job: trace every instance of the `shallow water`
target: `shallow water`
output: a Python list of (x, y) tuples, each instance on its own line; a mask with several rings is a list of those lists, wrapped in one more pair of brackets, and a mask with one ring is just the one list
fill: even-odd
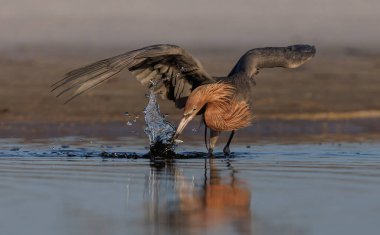
[[(377, 234), (380, 217), (380, 143), (366, 143), (358, 144), (340, 143), (316, 145), (312, 144), (285, 145), (281, 144), (233, 145), (233, 157), (225, 158), (218, 152), (215, 159), (206, 159), (204, 154), (192, 154), (189, 158), (156, 164), (142, 157), (148, 150), (144, 146), (146, 140), (127, 138), (110, 141), (75, 137), (63, 138), (26, 141), (19, 139), (0, 139), (0, 234), (194, 234), (363, 234)], [(181, 153), (205, 152), (203, 144), (194, 143), (178, 148)], [(138, 157), (129, 159), (100, 157), (103, 151), (110, 153), (127, 153)]]

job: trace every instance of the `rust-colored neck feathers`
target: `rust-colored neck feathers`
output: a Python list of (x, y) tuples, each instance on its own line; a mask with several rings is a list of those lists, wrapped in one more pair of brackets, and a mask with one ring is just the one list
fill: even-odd
[(246, 101), (242, 100), (237, 100), (235, 97), (235, 89), (232, 85), (225, 83), (217, 83), (215, 84), (211, 84), (203, 85), (194, 90), (191, 95), (190, 95), (185, 108), (185, 112), (190, 111), (195, 107), (201, 108), (206, 104), (206, 110), (204, 114), (206, 125), (213, 130), (218, 131), (229, 131), (239, 129), (248, 126), (252, 120), (252, 115)]
[(186, 110), (190, 110), (195, 107), (200, 108), (209, 103), (212, 103), (225, 104), (229, 102), (233, 96), (235, 90), (234, 87), (228, 84), (224, 83), (217, 83), (213, 84), (209, 84), (200, 86), (195, 89), (190, 95), (188, 99), (185, 107), (185, 112), (187, 111)]

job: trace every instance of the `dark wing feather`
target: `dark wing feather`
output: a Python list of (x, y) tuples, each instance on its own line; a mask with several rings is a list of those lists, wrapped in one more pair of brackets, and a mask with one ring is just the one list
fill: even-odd
[(216, 78), (217, 81), (226, 81), (232, 83), (236, 88), (236, 94), (239, 99), (247, 100), (252, 104), (252, 89), (256, 84), (254, 77), (259, 71), (259, 69), (266, 68), (282, 67), (285, 68), (295, 68), (300, 66), (310, 59), (315, 55), (316, 51), (314, 46), (306, 45), (292, 45), (294, 46), (282, 47), (271, 47), (257, 48), (250, 50), (244, 54), (233, 68), (227, 77), (221, 78)]
[(272, 68), (276, 67), (291, 68), (296, 68), (300, 66), (310, 59), (315, 55), (316, 51), (315, 46), (305, 45), (294, 45), (286, 47), (272, 47), (256, 48), (248, 51), (241, 57), (228, 76), (232, 76), (241, 73), (245, 73), (248, 77), (252, 77), (253, 75), (257, 74), (260, 68)]
[(113, 77), (122, 70), (127, 68), (143, 85), (151, 86), (151, 81), (156, 82), (155, 91), (164, 97), (175, 102), (176, 107), (180, 108), (184, 107), (187, 98), (193, 89), (202, 84), (215, 82), (215, 80), (205, 71), (200, 63), (181, 47), (164, 44), (162, 45), (155, 45), (132, 51), (107, 59), (99, 61), (94, 63), (67, 73), (65, 77), (52, 85), (52, 91), (57, 92), (57, 96), (68, 95), (68, 102), (79, 95)]

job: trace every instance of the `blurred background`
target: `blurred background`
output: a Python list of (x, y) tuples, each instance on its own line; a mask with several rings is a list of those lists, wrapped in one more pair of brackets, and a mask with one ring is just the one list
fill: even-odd
[(60, 1), (34, 0), (10, 1), (2, 0), (0, 12), (2, 36), (0, 41), (2, 48), (26, 46), (80, 46), (84, 45), (88, 47), (107, 46), (134, 47), (161, 42), (177, 43), (189, 47), (233, 47), (237, 45), (251, 47), (271, 44), (278, 45), (284, 45), (299, 42), (307, 42), (319, 45), (356, 47), (369, 49), (379, 44), (380, 32), (378, 28), (380, 3), (375, 0), (356, 1), (352, 0), (312, 0), (308, 1), (296, 0), (274, 0), (270, 1), (260, 0), (239, 0), (235, 1), (219, 0), (203, 1), (199, 0), (185, 1), (163, 0), (159, 1), (149, 0), (111, 0), (106, 2), (99, 0), (74, 0)]
[[(49, 0), (26, 0), (20, 1), (0, 0), (0, 84), (0, 136), (16, 136), (42, 132), (43, 127), (51, 131), (51, 126), (84, 123), (123, 123), (129, 120), (122, 114), (128, 111), (136, 122), (142, 124), (140, 116), (146, 101), (144, 94), (148, 92), (126, 71), (108, 83), (95, 89), (66, 105), (49, 92), (51, 84), (62, 77), (66, 72), (89, 63), (131, 50), (153, 44), (164, 43), (176, 44), (187, 49), (200, 60), (212, 75), (225, 76), (244, 52), (255, 47), (272, 46), (285, 46), (293, 44), (304, 43), (315, 45), (317, 49), (317, 56), (303, 67), (294, 70), (280, 69), (269, 69), (261, 71), (257, 78), (255, 111), (256, 123), (276, 122), (307, 121), (306, 126), (317, 123), (317, 129), (325, 127), (326, 123), (337, 122), (343, 125), (348, 122), (361, 132), (379, 133), (380, 112), (380, 33), (378, 29), (380, 2), (375, 0), (356, 1), (352, 0), (271, 0), (204, 1), (144, 0), (110, 0), (106, 2), (98, 0), (65, 1)], [(181, 111), (175, 110), (170, 102), (163, 101), (161, 105), (164, 113), (168, 113), (171, 120), (177, 122)], [(351, 134), (356, 132), (343, 126), (342, 134)]]

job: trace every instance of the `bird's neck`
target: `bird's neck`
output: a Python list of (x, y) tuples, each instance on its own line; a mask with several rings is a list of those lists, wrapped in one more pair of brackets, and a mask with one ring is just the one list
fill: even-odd
[(204, 120), (207, 126), (213, 130), (218, 131), (227, 131), (236, 130), (249, 125), (252, 119), (252, 115), (249, 109), (248, 104), (244, 101), (238, 101), (235, 99), (231, 99), (230, 102), (226, 103), (211, 102), (207, 104), (206, 109), (204, 115)]
[(230, 84), (224, 83), (220, 83), (216, 84), (212, 84), (204, 85), (202, 87), (202, 95), (199, 97), (202, 97), (201, 103), (204, 105), (210, 104), (217, 105), (228, 103), (232, 98), (234, 96), (234, 92), (235, 88)]
[(208, 107), (216, 107), (219, 109), (225, 109), (228, 105), (228, 104), (232, 99), (234, 95), (235, 89), (230, 83), (220, 83), (208, 84), (198, 87), (189, 97), (186, 105), (191, 107), (195, 105), (199, 107), (203, 107), (202, 110), (206, 111)]
[[(207, 126), (212, 129), (216, 131), (224, 131), (235, 130), (247, 126), (251, 122), (252, 118), (247, 102), (242, 100), (238, 101), (235, 96), (235, 88), (230, 84), (223, 83), (225, 84), (215, 84), (212, 86), (203, 88), (206, 93), (203, 94), (203, 100), (205, 107), (204, 119)], [(220, 85), (220, 87), (216, 86), (214, 85)]]

